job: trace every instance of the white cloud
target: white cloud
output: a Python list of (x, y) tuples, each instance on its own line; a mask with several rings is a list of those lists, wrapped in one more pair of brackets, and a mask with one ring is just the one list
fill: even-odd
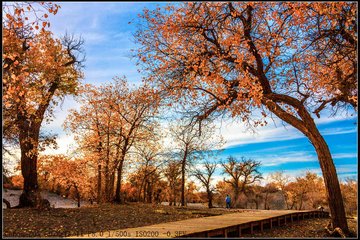
[(221, 126), (220, 132), (226, 141), (225, 147), (229, 147), (237, 145), (247, 144), (252, 143), (267, 142), (285, 140), (299, 138), (304, 137), (299, 131), (292, 127), (285, 127), (281, 126), (275, 127), (271, 122), (266, 126), (257, 128), (255, 133), (248, 131), (246, 127), (241, 123), (236, 122), (229, 120), (224, 122)]
[(309, 153), (303, 151), (301, 152), (282, 152), (280, 156), (277, 154), (271, 154), (255, 156), (257, 160), (261, 161), (263, 167), (264, 166), (275, 166), (280, 165), (284, 163), (295, 162), (310, 162), (318, 160), (315, 156)]
[[(280, 119), (276, 118), (272, 121), (268, 120), (268, 124), (265, 126), (256, 128), (255, 133), (246, 128), (246, 126), (242, 122), (231, 120), (233, 119), (218, 121), (217, 124), (220, 128), (220, 132), (226, 141), (225, 147), (228, 147), (252, 143), (266, 142), (270, 142), (294, 139), (305, 138), (305, 136), (298, 130), (288, 124), (284, 125)], [(338, 134), (353, 133), (358, 131), (355, 127), (337, 127), (335, 128), (326, 129), (320, 132), (324, 135), (334, 135)], [(318, 120), (315, 120), (318, 126), (334, 122), (352, 119), (356, 119), (355, 117), (351, 118), (343, 116), (337, 116), (335, 117), (330, 117), (326, 118), (324, 117)]]
[(74, 135), (72, 134), (67, 134), (69, 135), (63, 134), (56, 139), (58, 146), (58, 148), (56, 149), (52, 149), (48, 148), (40, 154), (46, 155), (59, 154), (69, 155), (72, 155), (72, 151), (74, 151), (77, 145), (76, 140), (75, 142)]
[(103, 33), (93, 32), (86, 32), (81, 34), (82, 37), (85, 41), (85, 45), (95, 45), (102, 44), (104, 42), (109, 40), (109, 37)]
[(356, 128), (348, 127), (344, 128), (338, 127), (337, 128), (333, 128), (327, 129), (324, 131), (322, 131), (322, 134), (325, 135), (333, 135), (344, 134), (357, 132), (357, 129)]

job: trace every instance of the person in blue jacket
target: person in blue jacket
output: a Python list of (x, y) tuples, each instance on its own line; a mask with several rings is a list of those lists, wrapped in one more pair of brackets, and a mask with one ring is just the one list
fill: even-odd
[(229, 208), (230, 210), (231, 199), (229, 195), (227, 193), (226, 199), (225, 197), (226, 204), (226, 208)]

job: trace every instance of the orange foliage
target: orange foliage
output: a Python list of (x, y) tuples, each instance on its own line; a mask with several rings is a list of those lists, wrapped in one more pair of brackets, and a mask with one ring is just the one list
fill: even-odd
[(12, 188), (17, 189), (23, 189), (23, 185), (24, 179), (21, 175), (17, 175), (10, 177)]
[[(288, 101), (277, 94), (286, 94), (307, 103), (318, 103), (313, 108), (317, 115), (329, 102), (333, 106), (342, 102), (357, 107), (356, 52), (357, 37), (355, 30), (356, 4), (347, 2), (325, 3), (275, 3), (263, 2), (254, 4), (242, 2), (230, 3), (225, 2), (209, 3), (197, 3), (189, 2), (176, 7), (170, 7), (163, 10), (158, 9), (151, 11), (145, 10), (143, 16), (147, 27), (137, 32), (137, 40), (144, 46), (138, 50), (139, 64), (150, 73), (149, 79), (161, 90), (165, 90), (175, 101), (181, 100), (195, 110), (201, 119), (213, 113), (227, 110), (230, 114), (256, 126), (267, 124), (263, 119), (250, 120), (252, 109), (265, 105), (271, 110), (270, 102), (276, 102), (285, 112), (296, 116), (299, 106), (295, 101)], [(339, 45), (334, 44), (333, 38), (341, 39)]]
[[(94, 198), (95, 186), (93, 177), (94, 173), (91, 165), (91, 161), (84, 159), (70, 159), (63, 155), (46, 155), (44, 156), (40, 155), (39, 160), (39, 177), (43, 180), (44, 184), (47, 183), (48, 190), (54, 190), (58, 186), (68, 191), (72, 190), (76, 193), (74, 197), (89, 198)], [(50, 188), (50, 183), (52, 183), (54, 187)], [(80, 196), (76, 196), (77, 193)]]

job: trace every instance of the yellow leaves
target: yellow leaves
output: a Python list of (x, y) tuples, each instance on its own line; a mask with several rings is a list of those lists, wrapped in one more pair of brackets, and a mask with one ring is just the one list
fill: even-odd
[(43, 29), (44, 28), (47, 26), (47, 22), (46, 21), (42, 22)]

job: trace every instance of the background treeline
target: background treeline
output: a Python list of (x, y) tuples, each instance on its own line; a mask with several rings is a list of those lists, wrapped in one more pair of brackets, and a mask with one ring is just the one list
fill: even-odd
[[(260, 163), (250, 159), (230, 157), (225, 162), (217, 163), (203, 162), (191, 167), (185, 174), (193, 177), (185, 183), (185, 204), (194, 203), (215, 207), (225, 207), (225, 195), (230, 194), (232, 201), (231, 206), (235, 208), (272, 210), (277, 209), (292, 209), (296, 210), (315, 209), (320, 206), (328, 208), (323, 178), (315, 173), (309, 171), (297, 177), (293, 178), (281, 171), (272, 173), (265, 180), (257, 169)], [(145, 164), (135, 164), (133, 168), (126, 166), (126, 176), (121, 192), (125, 202), (161, 203), (166, 202), (171, 206), (181, 206), (181, 165), (179, 161), (173, 160), (166, 160), (162, 162), (152, 162), (145, 160)], [(64, 155), (46, 156), (41, 158), (39, 181), (41, 189), (56, 193), (65, 197), (78, 200), (80, 205), (80, 200), (87, 200), (96, 203), (97, 182), (96, 169), (88, 162), (77, 159), (70, 159)], [(357, 180), (348, 178), (341, 182), (341, 188), (344, 198), (346, 213), (350, 216), (357, 215)], [(5, 178), (4, 187), (14, 189), (22, 189), (23, 180), (20, 174)], [(215, 182), (214, 174), (216, 167), (222, 171), (224, 178)], [(103, 196), (102, 202), (105, 202), (105, 196)], [(237, 178), (239, 184), (235, 184)], [(247, 171), (244, 169), (252, 169)], [(255, 168), (250, 168), (255, 165)]]

